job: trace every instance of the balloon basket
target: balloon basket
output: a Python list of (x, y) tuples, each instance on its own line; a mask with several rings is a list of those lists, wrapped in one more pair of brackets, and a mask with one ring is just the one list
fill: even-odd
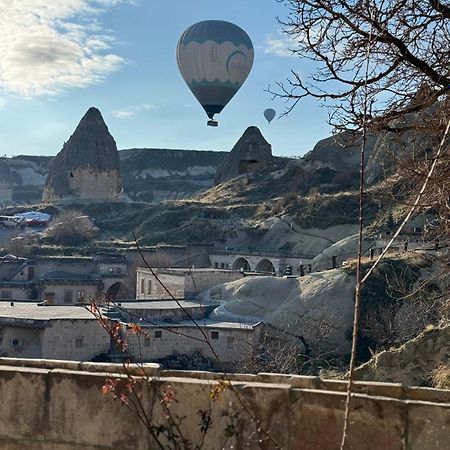
[(218, 122), (214, 120), (208, 120), (207, 123), (208, 126), (216, 127), (218, 126)]

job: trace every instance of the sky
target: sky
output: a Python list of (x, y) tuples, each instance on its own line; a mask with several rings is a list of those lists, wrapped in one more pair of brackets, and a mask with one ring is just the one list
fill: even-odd
[[(262, 115), (265, 108), (274, 108), (279, 116), (286, 108), (285, 100), (274, 99), (266, 90), (277, 82), (286, 80), (292, 69), (305, 76), (311, 71), (310, 63), (288, 52), (295, 44), (284, 35), (276, 18), (286, 18), (289, 12), (286, 6), (274, 0), (229, 0), (225, 2), (198, 0), (64, 0), (0, 0), (1, 29), (0, 42), (0, 156), (31, 155), (55, 155), (69, 138), (81, 118), (91, 105), (99, 108), (119, 148), (168, 148), (229, 151), (249, 125), (258, 126), (268, 142), (272, 144), (273, 154), (281, 156), (300, 156), (311, 150), (316, 142), (330, 134), (331, 130), (327, 123), (327, 111), (312, 99), (302, 101), (287, 117), (277, 117), (269, 126)], [(251, 73), (240, 90), (216, 119), (220, 122), (218, 128), (206, 127), (207, 116), (182, 79), (176, 63), (176, 44), (182, 32), (193, 23), (209, 19), (225, 20), (237, 24), (250, 35), (255, 49), (255, 60)]]

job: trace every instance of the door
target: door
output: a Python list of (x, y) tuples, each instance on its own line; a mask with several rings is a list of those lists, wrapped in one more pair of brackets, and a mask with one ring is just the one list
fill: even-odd
[(55, 293), (51, 292), (49, 292), (44, 294), (44, 299), (47, 303), (49, 305), (53, 305), (54, 301)]

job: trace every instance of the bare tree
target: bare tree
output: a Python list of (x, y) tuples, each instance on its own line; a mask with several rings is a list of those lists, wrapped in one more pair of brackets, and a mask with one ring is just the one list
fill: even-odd
[[(443, 97), (448, 96), (450, 83), (450, 31), (449, 27), (450, 7), (441, 0), (320, 0), (276, 0), (287, 6), (290, 12), (286, 19), (279, 19), (285, 33), (293, 39), (296, 47), (291, 49), (294, 55), (312, 60), (314, 71), (307, 79), (293, 69), (287, 82), (278, 82), (275, 90), (268, 88), (271, 93), (288, 101), (287, 114), (291, 111), (303, 97), (314, 97), (330, 109), (330, 122), (338, 129), (362, 129), (365, 98), (369, 99), (369, 114), (364, 118), (370, 127), (385, 126), (395, 118), (427, 108)], [(367, 49), (370, 53), (370, 63), (366, 74)]]

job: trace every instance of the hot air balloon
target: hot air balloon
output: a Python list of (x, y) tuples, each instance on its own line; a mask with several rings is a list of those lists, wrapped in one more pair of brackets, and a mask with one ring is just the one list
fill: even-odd
[(177, 60), (180, 71), (186, 83), (205, 111), (209, 118), (207, 124), (211, 126), (219, 125), (214, 119), (214, 115), (220, 113), (222, 110), (241, 87), (251, 70), (254, 58), (254, 49), (250, 38), (245, 31), (236, 25), (225, 21), (215, 20), (208, 20), (194, 24), (184, 31), (177, 44)]
[(264, 111), (264, 116), (268, 122), (270, 125), (270, 123), (274, 118), (276, 116), (276, 112), (274, 109), (270, 108), (269, 108)]

